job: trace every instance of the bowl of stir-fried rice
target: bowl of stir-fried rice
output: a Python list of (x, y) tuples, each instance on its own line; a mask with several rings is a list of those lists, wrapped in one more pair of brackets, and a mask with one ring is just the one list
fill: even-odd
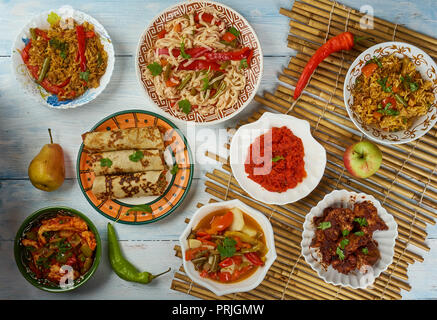
[(17, 36), (12, 49), (12, 71), (16, 79), (30, 96), (47, 106), (58, 109), (64, 109), (73, 108), (89, 102), (97, 97), (104, 89), (109, 82), (113, 71), (115, 57), (112, 42), (104, 27), (95, 19), (84, 13), (76, 10), (69, 6), (64, 6), (59, 9), (47, 11), (36, 16), (27, 23)]
[(424, 51), (410, 44), (398, 42), (386, 42), (374, 46), (366, 50), (358, 56), (349, 69), (345, 79), (344, 88), (344, 101), (349, 116), (358, 129), (371, 139), (384, 144), (398, 144), (410, 142), (426, 134), (437, 122), (437, 65)]
[(263, 66), (263, 58), (260, 44), (255, 32), (244, 17), (229, 7), (212, 1), (189, 1), (172, 6), (156, 16), (145, 30), (138, 43), (136, 59), (136, 72), (139, 83), (148, 100), (175, 120), (193, 122), (197, 124), (211, 124), (228, 120), (243, 110), (253, 98), (260, 83)]

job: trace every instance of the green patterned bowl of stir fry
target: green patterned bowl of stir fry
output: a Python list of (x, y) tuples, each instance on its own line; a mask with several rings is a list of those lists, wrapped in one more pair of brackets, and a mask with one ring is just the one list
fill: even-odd
[(76, 210), (66, 207), (48, 207), (38, 210), (27, 217), (17, 232), (14, 247), (14, 254), (17, 265), (24, 278), (37, 288), (51, 292), (61, 292), (70, 291), (84, 284), (95, 272), (99, 264), (101, 255), (101, 241), (97, 230), (93, 223), (83, 214)]

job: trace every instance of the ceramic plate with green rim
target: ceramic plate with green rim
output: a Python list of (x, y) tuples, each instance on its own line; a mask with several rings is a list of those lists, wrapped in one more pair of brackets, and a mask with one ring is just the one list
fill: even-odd
[[(90, 279), (97, 269), (101, 258), (101, 240), (97, 229), (90, 219), (82, 213), (72, 208), (56, 206), (57, 207), (48, 207), (40, 209), (30, 215), (26, 218), (17, 232), (14, 244), (14, 255), (19, 270), (27, 281), (36, 287), (42, 290), (56, 293), (70, 291), (77, 288)], [(61, 251), (59, 245), (60, 241), (50, 241), (46, 249), (39, 240), (34, 241), (42, 248), (38, 249), (31, 246), (29, 242), (24, 247), (23, 242), (24, 239), (30, 240), (30, 233), (35, 233), (34, 228), (39, 227), (43, 221), (54, 218), (59, 217), (59, 215), (77, 217), (85, 221), (88, 227), (87, 231), (91, 231), (94, 235), (96, 245), (93, 253), (89, 251), (89, 257), (93, 259), (92, 264), (87, 271), (80, 272), (78, 269), (80, 265), (77, 261), (80, 255), (75, 258), (77, 262), (67, 260), (73, 256), (70, 253), (76, 254), (75, 248), (71, 250), (67, 250), (62, 256), (58, 256)], [(40, 257), (50, 253), (54, 255), (57, 261), (61, 261), (63, 257), (67, 258), (64, 265), (60, 266), (61, 262), (57, 264), (66, 273), (60, 277), (59, 284), (37, 275), (32, 269), (28, 260), (33, 258), (31, 252), (35, 250), (44, 250)], [(74, 239), (65, 236), (64, 242), (66, 238), (69, 244), (68, 249), (70, 249)], [(73, 282), (72, 279), (73, 272), (79, 275)], [(80, 237), (80, 242), (76, 242), (77, 247), (85, 238)], [(43, 262), (47, 263), (48, 259), (44, 262), (39, 258), (36, 262), (41, 261), (40, 266)], [(56, 227), (51, 230), (52, 234), (57, 229), (61, 229)], [(56, 245), (56, 249), (52, 248), (52, 244)], [(62, 220), (57, 225), (62, 226)], [(74, 266), (69, 270), (68, 266)], [(64, 230), (67, 233), (72, 231)], [(48, 236), (55, 236), (49, 233)], [(65, 221), (65, 218), (59, 218)], [(42, 236), (46, 237), (44, 232)]]
[[(99, 131), (124, 129), (136, 127), (157, 126), (163, 134), (165, 147), (164, 158), (168, 169), (166, 173), (167, 187), (162, 195), (154, 196), (99, 200), (92, 192), (93, 181), (95, 177), (92, 167), (90, 154), (85, 151), (82, 143), (79, 151), (77, 161), (77, 173), (79, 185), (87, 200), (99, 213), (112, 220), (127, 224), (145, 224), (155, 222), (169, 215), (183, 202), (190, 188), (193, 176), (194, 166), (191, 152), (186, 139), (179, 129), (169, 120), (155, 113), (142, 110), (127, 110), (110, 115), (97, 123), (90, 131)], [(141, 206), (145, 210), (130, 210)]]

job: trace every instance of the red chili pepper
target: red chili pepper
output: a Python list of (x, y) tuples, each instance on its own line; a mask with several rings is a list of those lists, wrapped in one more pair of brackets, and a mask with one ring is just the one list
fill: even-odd
[(294, 93), (294, 99), (298, 98), (306, 85), (310, 77), (319, 64), (327, 57), (331, 54), (338, 51), (343, 50), (351, 50), (355, 44), (356, 40), (351, 32), (344, 32), (330, 39), (324, 44), (320, 47), (317, 50), (307, 63), (296, 85)]
[[(211, 23), (214, 17), (213, 15), (207, 13), (203, 13), (201, 16), (202, 21), (209, 23)], [(198, 13), (197, 12), (194, 18), (195, 21), (198, 22), (200, 21), (200, 14)]]
[(45, 90), (51, 93), (59, 96), (60, 94), (61, 96), (65, 94), (65, 91), (60, 87), (56, 85), (51, 84), (47, 79), (44, 79), (40, 84)]
[(264, 263), (258, 255), (257, 253), (253, 252), (248, 252), (250, 253), (245, 253), (244, 256), (253, 264), (259, 266), (263, 266), (264, 264)]
[(21, 56), (22, 58), (24, 63), (27, 64), (29, 59), (29, 51), (32, 45), (32, 39), (29, 39), (28, 43), (26, 45), (21, 52)]
[(232, 277), (230, 272), (219, 272), (219, 281), (222, 282), (228, 282), (231, 280), (231, 276)]
[(215, 248), (217, 247), (217, 244), (216, 243), (200, 238), (202, 239), (198, 239), (202, 242), (203, 245), (211, 246)]
[(245, 47), (238, 51), (222, 52), (209, 52), (204, 55), (205, 56), (207, 60), (220, 61), (234, 60), (238, 60), (247, 59), (251, 54), (253, 50), (247, 47)]
[(182, 63), (179, 65), (178, 70), (207, 70), (209, 69), (215, 71), (220, 71), (220, 65), (217, 63), (213, 61), (203, 60), (196, 60), (186, 66)]
[(68, 78), (62, 82), (63, 83), (56, 85), (61, 88), (62, 88), (66, 86), (70, 82), (71, 78), (70, 76), (69, 78)]
[(50, 39), (48, 36), (48, 34), (44, 31), (38, 28), (33, 29), (35, 30), (35, 33), (43, 38), (47, 41), (51, 40)]
[(242, 256), (238, 255), (236, 255), (231, 258), (234, 263), (238, 266), (241, 265), (243, 258), (242, 260)]
[(162, 30), (157, 34), (158, 38), (162, 39), (162, 37), (163, 39), (166, 33), (166, 30), (164, 29)]
[(76, 25), (76, 34), (78, 42), (78, 49), (80, 60), (80, 66), (82, 71), (85, 72), (86, 70), (86, 65), (85, 46), (85, 34), (84, 29), (82, 25), (78, 25), (77, 27)]
[(208, 271), (206, 270), (202, 270), (202, 272), (200, 274), (201, 277), (204, 278), (208, 277)]
[(225, 259), (219, 263), (219, 265), (221, 268), (225, 268), (230, 266), (235, 262), (232, 260), (233, 259), (229, 257)]

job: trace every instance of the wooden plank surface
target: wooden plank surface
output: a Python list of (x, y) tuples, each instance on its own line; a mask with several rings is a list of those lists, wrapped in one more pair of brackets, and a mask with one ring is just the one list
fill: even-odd
[[(93, 16), (103, 24), (112, 38), (116, 54), (115, 69), (110, 83), (104, 92), (93, 102), (74, 110), (52, 110), (38, 104), (25, 96), (12, 77), (10, 70), (10, 52), (15, 36), (33, 15), (62, 5), (61, 1), (4, 1), (0, 2), (0, 125), (0, 244), (0, 298), (30, 299), (34, 298), (63, 299), (195, 299), (190, 296), (169, 289), (172, 275), (165, 276), (149, 286), (143, 286), (125, 282), (112, 273), (106, 255), (106, 225), (108, 220), (92, 209), (83, 196), (76, 181), (75, 165), (77, 154), (81, 141), (80, 134), (90, 128), (98, 121), (111, 113), (127, 109), (143, 109), (157, 112), (145, 98), (137, 82), (134, 67), (135, 50), (139, 38), (145, 27), (156, 14), (178, 1), (171, 0), (151, 1), (130, 0), (121, 2), (115, 0), (95, 1), (78, 0), (74, 2), (76, 8)], [(17, 229), (26, 216), (37, 209), (51, 205), (64, 205), (73, 207), (87, 214), (95, 223), (104, 241), (104, 252), (101, 264), (95, 276), (83, 287), (65, 295), (49, 294), (36, 289), (26, 282), (19, 273), (13, 258), (13, 240)], [(196, 130), (196, 134), (187, 136), (196, 156), (195, 179), (189, 195), (182, 206), (173, 214), (167, 218), (151, 225), (137, 226), (117, 225), (117, 230), (127, 257), (138, 267), (156, 273), (171, 266), (174, 272), (180, 267), (180, 260), (174, 256), (173, 247), (185, 226), (184, 219), (192, 216), (198, 202), (207, 202), (209, 197), (204, 191), (204, 173), (219, 165), (202, 156), (208, 144), (204, 137), (215, 135), (216, 146), (222, 146), (226, 127), (231, 126), (255, 110), (260, 105), (253, 101), (241, 115), (225, 124)], [(279, 7), (291, 8), (293, 1), (279, 0), (252, 0), (250, 7), (243, 1), (227, 0), (222, 2), (232, 7), (244, 15), (256, 30), (264, 51), (264, 73), (259, 92), (272, 91), (277, 85), (277, 75), (295, 52), (287, 47), (286, 39), (289, 19), (279, 14)], [(437, 38), (437, 7), (434, 0), (401, 1), (347, 0), (343, 4), (359, 9), (364, 4), (372, 6), (375, 15), (402, 25)], [(45, 193), (32, 187), (27, 176), (27, 165), (43, 144), (47, 143), (47, 127), (52, 128), (55, 140), (63, 146), (66, 156), (66, 171), (67, 179), (60, 189), (52, 193)], [(409, 292), (402, 291), (404, 299), (437, 299), (437, 274), (434, 269), (437, 262), (437, 226), (427, 227), (429, 252), (419, 252), (424, 258), (424, 263), (416, 263), (408, 268), (409, 283), (413, 289)], [(185, 133), (190, 132), (182, 123), (179, 128)], [(221, 149), (218, 153), (226, 155), (226, 151)]]

